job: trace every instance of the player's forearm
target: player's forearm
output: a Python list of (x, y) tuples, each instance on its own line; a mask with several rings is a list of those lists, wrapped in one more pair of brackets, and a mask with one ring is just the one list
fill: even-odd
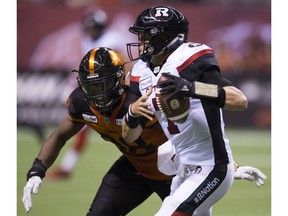
[(225, 90), (226, 96), (224, 109), (226, 110), (233, 111), (242, 111), (246, 110), (248, 106), (248, 102), (246, 97), (240, 90), (235, 87), (231, 86), (227, 86), (222, 88)]
[(141, 134), (143, 130), (140, 124), (135, 128), (130, 128), (126, 123), (124, 117), (122, 121), (122, 135), (125, 141), (125, 142), (130, 143), (131, 143), (137, 139)]
[(45, 165), (47, 169), (54, 163), (58, 156), (63, 146), (65, 145), (66, 141), (59, 139), (53, 132), (43, 144), (38, 154), (37, 158), (41, 159), (43, 164)]
[(50, 135), (45, 141), (42, 145), (42, 147), (38, 155), (38, 158), (42, 160), (42, 162), (47, 168), (51, 166), (54, 162), (58, 156), (62, 148), (68, 140), (72, 137), (84, 127), (84, 124), (71, 121), (68, 117), (62, 121), (58, 126)]

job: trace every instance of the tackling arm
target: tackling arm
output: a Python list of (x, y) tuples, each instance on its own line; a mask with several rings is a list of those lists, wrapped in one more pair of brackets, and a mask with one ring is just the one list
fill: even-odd
[(38, 154), (37, 158), (40, 159), (45, 167), (48, 168), (53, 164), (60, 152), (62, 148), (68, 140), (72, 137), (84, 127), (84, 124), (72, 122), (68, 117), (62, 121), (58, 126), (50, 135), (45, 141), (40, 150)]
[(58, 156), (60, 151), (67, 141), (79, 131), (83, 128), (84, 124), (76, 123), (72, 122), (68, 117), (64, 120), (63, 120), (50, 136), (46, 139), (41, 148), (36, 159), (35, 159), (31, 168), (27, 174), (27, 182), (23, 190), (23, 196), (22, 201), (26, 212), (30, 212), (32, 205), (32, 194), (37, 194), (40, 187), (42, 183), (42, 180), (45, 176), (46, 170), (51, 166)]

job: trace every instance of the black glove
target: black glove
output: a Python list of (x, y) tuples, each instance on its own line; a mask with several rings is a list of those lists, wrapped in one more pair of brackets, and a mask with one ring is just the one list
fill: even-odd
[(194, 96), (193, 95), (191, 91), (193, 88), (193, 83), (192, 83), (187, 80), (177, 76), (172, 75), (168, 73), (162, 73), (162, 75), (168, 78), (168, 79), (159, 83), (159, 87), (161, 88), (160, 92), (161, 94), (172, 93), (167, 99), (168, 100), (179, 95), (182, 95), (188, 97)]
[(168, 78), (168, 79), (159, 83), (160, 91), (161, 94), (171, 93), (167, 99), (168, 101), (172, 98), (176, 97), (179, 95), (181, 95), (185, 97), (192, 97), (202, 99), (206, 99), (204, 100), (209, 101), (215, 104), (219, 107), (222, 108), (225, 106), (226, 94), (225, 90), (217, 85), (215, 84), (209, 84), (197, 81), (191, 82), (183, 78), (169, 74), (170, 73), (162, 73), (162, 75)]

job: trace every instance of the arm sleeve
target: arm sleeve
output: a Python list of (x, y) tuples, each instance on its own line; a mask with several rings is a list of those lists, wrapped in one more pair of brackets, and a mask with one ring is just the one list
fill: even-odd
[(225, 78), (221, 75), (219, 66), (218, 65), (215, 57), (214, 54), (208, 54), (200, 57), (182, 71), (180, 71), (180, 76), (190, 81), (190, 82), (197, 81), (203, 82), (205, 83), (216, 84), (220, 86), (220, 87), (229, 86), (233, 86), (233, 83), (229, 80)]
[(216, 84), (221, 87), (228, 86), (234, 86), (232, 82), (224, 77), (217, 71), (212, 69), (212, 70), (205, 71), (202, 75), (199, 80), (201, 82), (213, 84)]

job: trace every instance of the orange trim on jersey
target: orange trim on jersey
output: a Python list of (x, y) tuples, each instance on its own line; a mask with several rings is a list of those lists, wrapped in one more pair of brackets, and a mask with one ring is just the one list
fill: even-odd
[(90, 75), (93, 75), (95, 71), (94, 72), (94, 68), (95, 64), (94, 66), (95, 60), (94, 62), (95, 58), (96, 52), (98, 49), (93, 49), (91, 53), (90, 52), (89, 63), (89, 67)]
[(177, 67), (177, 71), (180, 73), (182, 71), (194, 61), (198, 58), (206, 54), (209, 54), (214, 53), (214, 50), (210, 49), (207, 49), (200, 51), (196, 53), (189, 58), (181, 65)]
[(135, 82), (139, 82), (140, 80), (140, 76), (133, 76), (131, 75), (130, 77), (130, 81)]
[(68, 114), (68, 117), (71, 121), (79, 123), (86, 124), (86, 121), (81, 119), (78, 119), (74, 118)]

